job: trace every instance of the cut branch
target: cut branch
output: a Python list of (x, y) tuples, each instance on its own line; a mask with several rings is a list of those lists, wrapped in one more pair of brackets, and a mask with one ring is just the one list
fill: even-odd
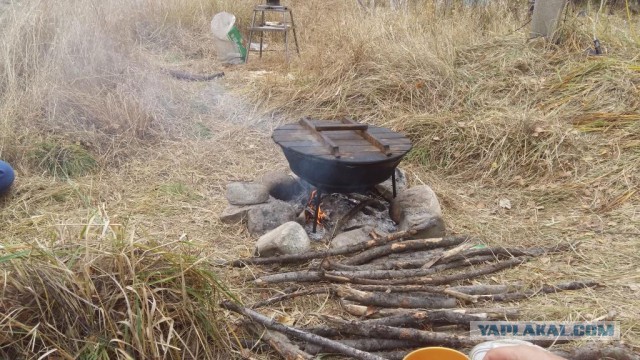
[(575, 244), (560, 244), (546, 248), (532, 248), (526, 249), (504, 248), (492, 248), (470, 249), (457, 254), (453, 254), (450, 256), (445, 256), (434, 263), (436, 265), (463, 260), (470, 257), (491, 255), (496, 257), (503, 256), (516, 257), (525, 256), (536, 257), (541, 255), (561, 252), (566, 251), (575, 246)]
[(521, 264), (528, 260), (525, 258), (516, 258), (496, 263), (478, 268), (471, 271), (448, 275), (428, 277), (419, 277), (402, 279), (386, 280), (364, 279), (358, 279), (355, 283), (370, 285), (402, 285), (411, 284), (434, 285), (439, 285), (448, 284), (460, 280), (469, 279), (497, 272), (501, 270), (513, 267)]
[[(359, 339), (339, 340), (338, 342), (350, 347), (369, 352), (403, 349), (404, 348), (414, 348), (420, 345), (415, 342), (404, 340), (389, 339), (381, 338), (369, 338), (365, 339)], [(327, 353), (331, 352), (331, 349), (324, 348), (320, 346), (311, 344), (307, 344), (304, 348), (307, 353), (314, 355), (321, 353)]]
[(341, 274), (335, 273), (333, 274), (340, 276), (347, 276), (355, 278), (378, 279), (406, 278), (410, 277), (423, 276), (438, 273), (438, 272), (454, 268), (466, 266), (483, 263), (494, 260), (496, 259), (492, 256), (481, 256), (472, 258), (440, 265), (429, 268), (398, 270), (370, 270), (352, 271), (348, 273)]
[(314, 288), (310, 289), (302, 290), (291, 293), (287, 293), (280, 295), (261, 301), (249, 306), (250, 308), (255, 309), (266, 306), (270, 305), (294, 298), (307, 295), (322, 294), (331, 292), (331, 288)]
[(384, 358), (352, 348), (338, 342), (305, 332), (298, 329), (287, 326), (277, 322), (259, 313), (230, 301), (222, 301), (221, 306), (226, 309), (241, 314), (262, 325), (269, 329), (278, 331), (291, 336), (316, 344), (326, 347), (338, 353), (352, 357), (361, 360), (385, 360)]
[(366, 263), (374, 259), (393, 253), (397, 253), (411, 251), (428, 250), (449, 247), (461, 244), (470, 238), (467, 236), (452, 236), (454, 237), (449, 237), (430, 239), (426, 239), (410, 240), (402, 242), (389, 244), (370, 249), (352, 257), (343, 263), (349, 265), (357, 265)]
[(362, 322), (364, 324), (382, 325), (396, 327), (421, 328), (432, 325), (464, 325), (467, 329), (471, 321), (485, 321), (490, 320), (489, 315), (485, 313), (467, 314), (453, 310), (432, 310), (430, 311), (415, 311), (410, 314), (392, 316), (376, 319), (367, 320)]
[(601, 284), (595, 281), (590, 280), (586, 281), (581, 281), (562, 283), (554, 285), (543, 285), (541, 289), (507, 293), (482, 296), (479, 299), (490, 301), (515, 301), (531, 297), (540, 294), (544, 294), (555, 293), (565, 291), (577, 290), (601, 286)]
[(435, 226), (435, 221), (431, 221), (421, 227), (394, 233), (381, 238), (359, 243), (322, 251), (309, 252), (300, 254), (293, 254), (281, 256), (260, 258), (262, 257), (255, 257), (240, 259), (222, 264), (236, 267), (242, 267), (251, 264), (256, 265), (296, 263), (318, 258), (324, 258), (332, 256), (343, 255), (349, 254), (381, 246), (401, 239), (405, 237), (414, 235), (423, 229), (429, 228)]
[(519, 310), (511, 308), (477, 308), (455, 309), (438, 310), (418, 309), (400, 309), (402, 308), (388, 309), (384, 308), (380, 309), (370, 307), (356, 304), (349, 303), (345, 301), (341, 301), (341, 305), (345, 311), (354, 316), (372, 318), (382, 318), (396, 316), (410, 316), (416, 313), (416, 311), (423, 311), (427, 313), (427, 316), (433, 312), (446, 311), (462, 314), (486, 314), (488, 320), (500, 320), (517, 318), (519, 315)]
[(354, 321), (346, 321), (336, 317), (326, 315), (322, 317), (329, 321), (339, 332), (374, 338), (378, 337), (390, 339), (410, 340), (419, 343), (420, 346), (429, 345), (434, 345), (455, 348), (459, 348), (472, 346), (476, 343), (467, 337), (443, 333), (419, 330), (415, 329), (394, 327), (372, 324), (366, 324), (362, 322)]
[(364, 305), (399, 308), (454, 308), (457, 304), (456, 300), (451, 298), (433, 297), (412, 297), (403, 295), (384, 293), (374, 293), (361, 291), (344, 286), (340, 286), (335, 289), (337, 295), (345, 300), (354, 301)]
[[(437, 273), (449, 269), (483, 263), (496, 259), (491, 256), (482, 256), (441, 265), (426, 269), (391, 270), (373, 270), (351, 271), (302, 271), (279, 273), (263, 276), (256, 280), (257, 283), (303, 282), (318, 282), (324, 280), (332, 280), (336, 282), (343, 282), (362, 283), (362, 279), (389, 279), (394, 278), (401, 279), (405, 279)], [(334, 263), (329, 262), (327, 266), (331, 267), (336, 265)]]
[(260, 339), (266, 343), (274, 350), (280, 354), (285, 360), (310, 360), (314, 358), (311, 354), (301, 350), (298, 346), (294, 344), (284, 335), (264, 329), (262, 331), (257, 327), (259, 326), (251, 323), (248, 327), (249, 330), (255, 337)]

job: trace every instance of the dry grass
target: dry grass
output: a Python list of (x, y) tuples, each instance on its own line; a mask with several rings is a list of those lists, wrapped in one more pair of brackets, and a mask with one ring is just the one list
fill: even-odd
[[(412, 184), (429, 183), (439, 194), (451, 233), (472, 233), (489, 243), (503, 245), (546, 245), (576, 239), (583, 244), (568, 256), (544, 258), (484, 280), (488, 282), (523, 281), (531, 285), (582, 278), (600, 279), (607, 288), (519, 301), (528, 319), (589, 319), (617, 309), (625, 342), (640, 347), (640, 331), (635, 314), (640, 307), (637, 265), (640, 258), (639, 135), (640, 78), (637, 18), (625, 23), (626, 14), (602, 15), (597, 34), (609, 53), (601, 58), (587, 58), (593, 17), (568, 17), (557, 44), (524, 41), (524, 30), (513, 32), (526, 21), (525, 5), (515, 2), (476, 11), (436, 11), (430, 3), (415, 1), (407, 15), (379, 7), (374, 14), (363, 14), (352, 1), (293, 2), (303, 54), (287, 68), (275, 52), (241, 67), (227, 68), (223, 83), (184, 83), (170, 78), (160, 69), (169, 67), (205, 73), (218, 69), (207, 26), (214, 12), (223, 9), (236, 13), (241, 31), (246, 30), (253, 1), (48, 1), (28, 0), (0, 5), (0, 157), (15, 164), (18, 176), (12, 195), (0, 205), (4, 288), (14, 297), (3, 297), (2, 354), (34, 358), (53, 350), (73, 356), (83, 353), (123, 358), (141, 356), (179, 358), (171, 347), (161, 347), (170, 333), (162, 322), (147, 327), (150, 333), (122, 332), (136, 319), (153, 323), (168, 317), (195, 332), (175, 331), (175, 345), (203, 358), (236, 356), (225, 347), (234, 328), (215, 309), (215, 298), (201, 300), (198, 296), (218, 288), (206, 260), (250, 255), (253, 241), (243, 227), (223, 225), (216, 220), (225, 205), (224, 186), (231, 180), (251, 180), (274, 168), (287, 169), (286, 160), (269, 138), (270, 129), (284, 119), (293, 120), (303, 115), (327, 117), (348, 114), (409, 133), (416, 146), (404, 164)], [(316, 322), (313, 314), (336, 305), (321, 296), (283, 305), (272, 312), (301, 324)], [(220, 275), (232, 293), (245, 301), (255, 301), (261, 291), (249, 282), (260, 269), (226, 270)], [(162, 292), (156, 289), (146, 268), (178, 274)], [(74, 318), (47, 311), (46, 303), (70, 307), (88, 326), (75, 326)], [(100, 298), (115, 315), (108, 319), (90, 311)], [(24, 337), (11, 335), (8, 321), (22, 320)], [(134, 298), (156, 301), (156, 310), (136, 308)], [(228, 92), (230, 86), (248, 95), (252, 103)], [(500, 198), (511, 199), (511, 211), (497, 206)], [(34, 307), (16, 301), (29, 291)], [(196, 288), (196, 295), (184, 297), (183, 286)], [(216, 348), (203, 347), (205, 336), (215, 340)], [(214, 323), (224, 330), (220, 335), (208, 329)], [(85, 330), (96, 336), (84, 343)], [(98, 226), (110, 218), (111, 227)]]

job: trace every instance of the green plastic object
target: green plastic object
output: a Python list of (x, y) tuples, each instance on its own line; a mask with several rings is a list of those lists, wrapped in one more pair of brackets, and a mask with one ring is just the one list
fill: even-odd
[(227, 34), (228, 39), (235, 43), (240, 54), (242, 61), (246, 61), (247, 54), (247, 50), (245, 46), (243, 45), (242, 41), (242, 37), (239, 30), (236, 26), (233, 26), (232, 28)]

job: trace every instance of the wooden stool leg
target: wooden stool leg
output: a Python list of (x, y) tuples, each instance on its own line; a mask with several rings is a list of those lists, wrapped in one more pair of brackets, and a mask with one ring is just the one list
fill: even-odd
[(296, 31), (296, 29), (292, 13), (292, 10), (289, 10), (289, 14), (291, 22), (291, 27), (293, 32), (294, 40), (296, 48), (296, 51), (298, 55), (300, 54), (297, 36)]
[[(251, 49), (251, 43), (253, 35), (253, 30), (250, 30), (249, 33), (247, 48), (247, 52), (245, 60), (245, 63), (247, 63)], [(254, 10), (251, 24), (251, 28), (255, 27), (256, 13)]]
[(289, 48), (288, 44), (289, 40), (288, 37), (288, 33), (289, 29), (287, 28), (286, 13), (282, 11), (282, 23), (284, 27), (284, 33), (285, 53), (285, 58), (287, 63), (289, 63)]
[[(264, 31), (261, 31), (260, 34), (260, 40), (259, 53), (259, 57), (262, 58), (263, 44), (264, 35)], [(264, 26), (265, 22), (265, 13), (266, 12), (262, 11), (261, 22), (260, 26)]]
[(284, 33), (285, 50), (285, 54), (286, 62), (289, 63), (289, 49), (288, 42), (289, 44), (288, 35), (288, 30), (285, 30)]

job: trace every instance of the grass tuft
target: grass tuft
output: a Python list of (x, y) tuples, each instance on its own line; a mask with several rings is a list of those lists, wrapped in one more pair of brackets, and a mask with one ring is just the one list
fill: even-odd
[(4, 279), (0, 304), (0, 356), (4, 358), (18, 358), (53, 357), (67, 359), (153, 359), (214, 358), (229, 348), (225, 319), (217, 306), (219, 299), (233, 297), (205, 261), (198, 257), (199, 250), (186, 241), (162, 244), (138, 240), (118, 226), (87, 226), (75, 244), (67, 243), (41, 244), (36, 242), (3, 249), (0, 264)]
[(32, 158), (37, 164), (38, 168), (46, 172), (53, 177), (65, 179), (72, 178), (89, 174), (98, 167), (98, 163), (90, 153), (81, 146), (75, 144), (69, 145), (65, 145), (55, 142), (50, 141), (40, 143), (33, 152)]

